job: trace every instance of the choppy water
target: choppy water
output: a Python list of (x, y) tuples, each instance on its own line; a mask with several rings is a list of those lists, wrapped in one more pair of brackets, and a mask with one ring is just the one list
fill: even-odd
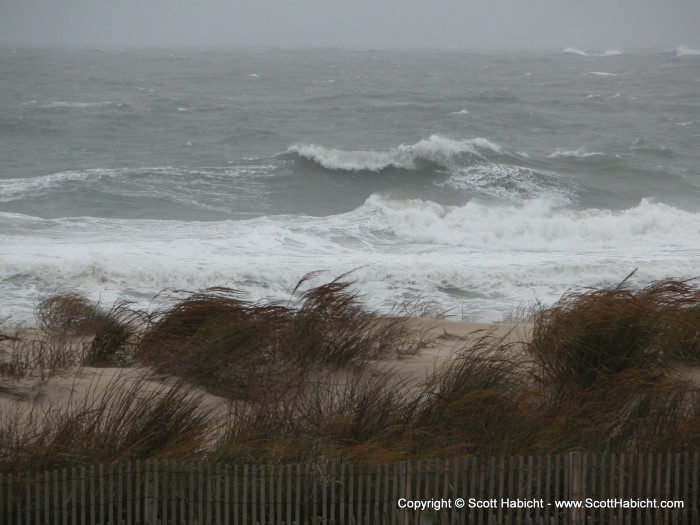
[(326, 270), (317, 283), (351, 270), (371, 306), (388, 311), (394, 303), (419, 296), (432, 298), (457, 316), (497, 321), (515, 305), (537, 299), (549, 303), (570, 287), (615, 284), (637, 267), (636, 280), (700, 276), (700, 54), (691, 49), (638, 53), (569, 50), (537, 54), (471, 54), (462, 52), (314, 51), (50, 50), (0, 49), (0, 319), (29, 320), (37, 296), (58, 289), (78, 290), (107, 303), (119, 297), (147, 303), (157, 291), (224, 285), (247, 291), (252, 299), (286, 300), (299, 279), (309, 271)]

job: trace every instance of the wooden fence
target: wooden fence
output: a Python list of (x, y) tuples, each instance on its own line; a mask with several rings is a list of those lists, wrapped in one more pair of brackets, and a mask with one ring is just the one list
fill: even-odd
[[(67, 468), (53, 471), (0, 474), (0, 524), (52, 525), (135, 524), (328, 525), (547, 524), (698, 524), (698, 455), (690, 453), (631, 455), (573, 453), (553, 456), (478, 458), (403, 462), (378, 466), (347, 464), (260, 465), (187, 464), (164, 461), (135, 462)], [(560, 508), (563, 502), (573, 502), (594, 508)], [(429, 502), (423, 511), (411, 508), (414, 501)], [(662, 508), (668, 500), (674, 508)]]

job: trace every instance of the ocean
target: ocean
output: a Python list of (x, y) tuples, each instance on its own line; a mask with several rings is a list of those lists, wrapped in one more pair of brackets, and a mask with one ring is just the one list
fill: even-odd
[(35, 302), (47, 294), (74, 290), (108, 306), (119, 298), (149, 309), (169, 294), (222, 285), (240, 290), (250, 301), (289, 301), (297, 282), (309, 272), (316, 272), (306, 286), (323, 283), (347, 273), (370, 308), (389, 313), (400, 304), (430, 302), (456, 320), (498, 321), (535, 302), (550, 304), (568, 290), (615, 285), (636, 269), (629, 283), (639, 287), (655, 279), (700, 277), (700, 51), (682, 48), (639, 52), (565, 49), (548, 52), (472, 53), (457, 49), (426, 51), (340, 50), (0, 49), (0, 321), (32, 324)]

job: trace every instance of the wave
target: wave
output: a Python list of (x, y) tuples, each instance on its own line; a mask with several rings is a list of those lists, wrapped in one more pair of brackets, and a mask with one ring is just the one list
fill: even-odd
[(560, 52), (563, 53), (576, 54), (582, 56), (605, 57), (621, 55), (623, 53), (618, 50), (612, 49), (608, 50), (598, 53), (591, 53), (581, 50), (577, 48), (570, 47), (566, 47)]
[(692, 48), (685, 46), (680, 46), (676, 48), (676, 56), (680, 57), (685, 56), (695, 56), (700, 55), (700, 50)]
[(67, 108), (78, 109), (82, 109), (102, 107), (125, 107), (133, 104), (133, 102), (124, 100), (122, 101), (110, 101), (88, 102), (79, 102), (57, 101), (38, 106), (43, 109)]
[(494, 206), (472, 201), (460, 206), (447, 206), (428, 200), (393, 200), (374, 195), (352, 212), (324, 217), (289, 215), (209, 222), (80, 218), (47, 220), (0, 212), (0, 243), (5, 248), (0, 257), (0, 319), (10, 315), (31, 322), (33, 304), (40, 292), (60, 287), (82, 291), (107, 305), (117, 298), (132, 300), (148, 308), (154, 295), (165, 289), (195, 290), (213, 286), (229, 286), (248, 293), (253, 299), (287, 300), (300, 277), (321, 267), (328, 270), (320, 279), (331, 279), (354, 268), (363, 267), (352, 275), (373, 307), (390, 307), (413, 294), (438, 300), (442, 306), (460, 308), (465, 299), (440, 290), (462, 290), (480, 299), (466, 303), (470, 311), (486, 321), (533, 297), (553, 301), (574, 283), (584, 286), (617, 283), (635, 267), (640, 267), (639, 278), (692, 277), (697, 271), (697, 248), (700, 244), (700, 216), (645, 199), (628, 210), (578, 210), (555, 208), (550, 199), (532, 199), (518, 205)]
[(619, 74), (615, 73), (603, 72), (597, 71), (593, 71), (595, 72), (590, 72), (590, 74), (600, 76), (616, 76)]
[(374, 196), (367, 201), (366, 206), (381, 212), (383, 219), (394, 234), (405, 240), (422, 243), (466, 247), (479, 250), (538, 251), (542, 252), (571, 251), (578, 253), (613, 248), (647, 252), (651, 247), (684, 248), (695, 250), (700, 244), (700, 214), (688, 212), (644, 198), (637, 206), (624, 210), (589, 209), (581, 210), (555, 208), (550, 199), (533, 199), (517, 206), (491, 206), (472, 201), (462, 206), (444, 206), (431, 201), (417, 200), (390, 200)]
[[(0, 179), (0, 202), (11, 202), (30, 197), (36, 197), (66, 190), (81, 190), (93, 189), (127, 197), (150, 197), (194, 204), (193, 196), (210, 195), (220, 195), (222, 188), (229, 188), (232, 179), (236, 179), (238, 191), (255, 190), (256, 181), (267, 176), (275, 169), (274, 165), (262, 162), (257, 159), (246, 160), (242, 162), (231, 162), (228, 167), (177, 168), (168, 166), (135, 168), (96, 168), (61, 172), (37, 177)], [(198, 207), (204, 206), (201, 202)]]
[(569, 150), (557, 149), (546, 158), (585, 158), (595, 156), (605, 156), (605, 154), (601, 152), (586, 152), (584, 149), (580, 148), (576, 150)]
[(636, 153), (645, 153), (657, 156), (669, 158), (675, 157), (679, 155), (673, 148), (646, 137), (639, 139), (635, 139), (628, 148)]
[(389, 168), (394, 168), (412, 170), (417, 168), (417, 161), (423, 161), (430, 162), (446, 168), (457, 167), (464, 156), (470, 156), (485, 159), (484, 152), (492, 152), (497, 153), (501, 151), (501, 147), (485, 138), (477, 138), (461, 140), (455, 140), (437, 135), (432, 135), (427, 139), (422, 140), (412, 145), (402, 145), (389, 150), (347, 150), (325, 147), (313, 144), (297, 144), (290, 147), (286, 152), (295, 154), (330, 170), (358, 172), (363, 171), (379, 172)]
[(30, 193), (37, 195), (70, 182), (83, 182), (92, 178), (97, 178), (111, 174), (114, 170), (91, 169), (80, 171), (70, 171), (37, 177), (27, 178), (0, 179), (0, 202), (6, 202), (18, 199), (24, 197)]
[(439, 185), (455, 188), (472, 196), (480, 196), (495, 197), (513, 203), (522, 203), (535, 198), (540, 198), (544, 196), (554, 205), (561, 206), (572, 204), (578, 200), (574, 190), (563, 185), (555, 174), (547, 173), (524, 167), (498, 164), (487, 164), (460, 169), (454, 173), (444, 182)]

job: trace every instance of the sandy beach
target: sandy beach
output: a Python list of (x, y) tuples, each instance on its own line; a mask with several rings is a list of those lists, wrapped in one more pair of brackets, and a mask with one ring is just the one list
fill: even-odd
[[(0, 411), (11, 409), (26, 411), (39, 408), (43, 410), (87, 406), (98, 401), (105, 391), (119, 385), (120, 389), (128, 390), (138, 384), (143, 393), (163, 392), (178, 382), (176, 377), (167, 377), (148, 367), (138, 366), (121, 368), (117, 367), (91, 367), (83, 366), (46, 371), (35, 370), (20, 378), (0, 377)], [(483, 336), (506, 341), (524, 341), (530, 334), (531, 326), (526, 324), (508, 323), (481, 323), (423, 318), (411, 318), (408, 322), (410, 338), (422, 342), (426, 346), (414, 355), (392, 355), (370, 362), (370, 369), (395, 375), (395, 379), (417, 387), (441, 367), (450, 362), (457, 352)], [(199, 401), (222, 417), (226, 414), (227, 401), (200, 388), (195, 388), (192, 393), (202, 397)], [(30, 329), (22, 332), (20, 337), (27, 338), (38, 337), (38, 331)], [(338, 380), (342, 382), (342, 372), (337, 372)]]

